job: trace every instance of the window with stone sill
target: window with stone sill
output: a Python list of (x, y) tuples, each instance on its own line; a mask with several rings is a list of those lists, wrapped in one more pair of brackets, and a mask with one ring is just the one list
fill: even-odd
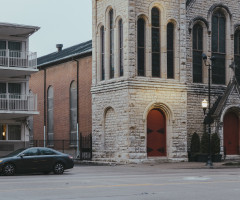
[(114, 78), (114, 23), (113, 10), (111, 9), (109, 13), (110, 25), (110, 79)]
[(212, 19), (212, 56), (216, 56), (216, 60), (212, 68), (212, 83), (215, 84), (225, 84), (225, 65), (226, 49), (225, 51), (226, 45), (226, 21), (225, 17), (223, 13), (218, 11), (213, 14)]
[(105, 35), (104, 26), (102, 26), (100, 30), (101, 30), (101, 80), (105, 80)]
[(240, 30), (239, 30), (235, 32), (234, 37), (234, 61), (236, 66), (235, 71), (235, 75), (237, 79), (239, 86), (240, 84)]
[(121, 18), (119, 21), (119, 64), (120, 76), (123, 76), (124, 72), (123, 65), (123, 59), (124, 61), (123, 56), (123, 23)]
[(137, 43), (138, 51), (137, 55), (138, 63), (138, 76), (145, 76), (145, 20), (143, 18), (139, 18), (137, 22)]
[(152, 10), (152, 77), (160, 77), (160, 41), (160, 13), (158, 8), (154, 7)]
[(173, 79), (174, 77), (174, 24), (172, 23), (168, 23), (167, 28), (167, 78), (169, 79)]
[(193, 40), (192, 38), (193, 44), (193, 82), (196, 83), (202, 83), (202, 62), (203, 44), (203, 29), (201, 25), (197, 24), (193, 26)]
[(54, 107), (54, 102), (53, 104), (54, 97), (54, 93), (53, 88), (51, 85), (48, 89), (47, 98), (48, 96), (47, 103), (47, 126), (48, 138), (47, 136), (48, 141), (48, 145), (54, 145), (54, 119), (53, 121), (54, 115), (54, 111), (53, 113)]

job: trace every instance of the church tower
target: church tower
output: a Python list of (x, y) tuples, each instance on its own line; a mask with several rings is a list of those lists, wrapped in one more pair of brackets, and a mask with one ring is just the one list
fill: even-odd
[(157, 162), (169, 160), (187, 160), (187, 106), (186, 63), (186, 0), (92, 0), (93, 10), (93, 46), (92, 55), (93, 59), (92, 78), (92, 110), (93, 160), (114, 161), (122, 163)]

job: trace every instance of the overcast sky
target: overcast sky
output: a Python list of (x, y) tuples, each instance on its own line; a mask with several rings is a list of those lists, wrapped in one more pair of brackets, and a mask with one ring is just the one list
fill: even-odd
[(56, 44), (63, 44), (63, 49), (92, 39), (92, 11), (91, 0), (0, 0), (1, 5), (0, 20), (2, 22), (14, 23), (21, 24), (37, 26), (41, 27), (41, 29), (30, 37), (30, 51), (38, 53), (38, 57), (51, 53), (56, 51)]

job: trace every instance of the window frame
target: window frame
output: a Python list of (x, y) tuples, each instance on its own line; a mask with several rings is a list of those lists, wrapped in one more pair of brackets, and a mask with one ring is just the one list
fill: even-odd
[[(239, 29), (235, 31), (234, 36), (234, 61), (236, 66), (235, 71), (235, 76), (237, 80), (239, 85), (240, 85), (240, 29)], [(235, 47), (236, 49), (237, 47), (237, 53), (236, 51)], [(236, 61), (239, 60), (239, 62)]]
[[(146, 21), (143, 17), (139, 17), (141, 18), (138, 18), (137, 23), (137, 76), (145, 77), (146, 75)], [(139, 23), (141, 19), (143, 23), (142, 25), (144, 26), (140, 28), (143, 28), (143, 43), (142, 41), (143, 46), (140, 47), (139, 42), (140, 44), (139, 40), (140, 40), (139, 38), (140, 34)], [(141, 60), (140, 61), (141, 56), (140, 55), (140, 51), (138, 50), (142, 49), (143, 51), (143, 58), (142, 56), (143, 62), (143, 69), (140, 70), (139, 68), (140, 68), (139, 64)], [(139, 73), (141, 72), (142, 74)]]
[[(167, 79), (175, 79), (175, 47), (174, 49), (175, 41), (175, 35), (174, 30), (175, 32), (175, 26), (173, 22), (168, 22), (167, 25)], [(172, 50), (170, 49), (169, 51), (168, 46), (169, 48), (168, 44), (169, 40), (168, 39), (169, 32), (168, 34), (168, 27), (171, 23), (172, 25), (172, 42), (171, 40), (172, 46)], [(172, 65), (173, 66), (169, 66), (169, 64), (168, 60), (169, 52), (172, 52), (172, 58), (173, 62)], [(168, 70), (170, 67), (172, 67), (172, 75), (170, 78), (169, 75)]]
[(104, 81), (105, 79), (105, 31), (104, 26), (101, 26), (100, 31), (101, 37), (100, 35), (101, 42), (100, 40), (101, 44), (101, 46), (100, 44), (101, 48), (101, 81)]
[(118, 36), (119, 40), (119, 75), (120, 77), (124, 76), (124, 51), (123, 53), (124, 49), (124, 46), (123, 41), (124, 43), (123, 36), (123, 20), (121, 19), (120, 18), (118, 22), (119, 34), (119, 38)]
[[(18, 123), (0, 123), (0, 126), (5, 125), (6, 131), (5, 130), (5, 135), (6, 139), (4, 140), (0, 140), (0, 142), (9, 141), (22, 141), (22, 124)], [(10, 140), (9, 137), (9, 126), (20, 126), (20, 139), (18, 140)], [(2, 131), (0, 134), (2, 135)]]
[[(152, 77), (157, 78), (161, 78), (161, 17), (159, 8), (155, 7), (153, 7), (151, 11), (151, 43), (152, 49), (151, 55), (152, 55), (151, 59), (152, 61), (151, 65)], [(152, 31), (157, 29), (158, 31), (158, 38), (155, 42), (158, 40), (158, 51), (155, 52), (154, 49), (154, 36), (154, 31)], [(155, 26), (153, 14), (154, 14), (154, 9), (157, 10), (158, 18), (158, 26)], [(157, 67), (153, 66), (154, 64), (154, 59), (153, 61), (154, 55), (155, 54), (159, 55), (158, 56), (159, 62)], [(154, 71), (158, 71), (155, 75)]]
[[(204, 30), (202, 26), (198, 23), (194, 25), (192, 31), (192, 53), (193, 51), (192, 58), (192, 77), (193, 83), (199, 83), (203, 83), (203, 66), (202, 55), (204, 47), (203, 44), (204, 46), (203, 39), (203, 34)], [(194, 52), (198, 52), (201, 53), (201, 73), (202, 75), (201, 80), (200, 82), (198, 81), (194, 81)], [(199, 47), (199, 29), (201, 29), (202, 33), (201, 44), (201, 50)], [(194, 32), (196, 28), (196, 42), (197, 46), (198, 47), (194, 48)], [(199, 64), (200, 66), (200, 63)]]
[(109, 79), (113, 79), (115, 74), (114, 75), (115, 71), (114, 64), (115, 64), (114, 61), (114, 13), (113, 9), (110, 9), (109, 14), (109, 60), (110, 58), (109, 63)]

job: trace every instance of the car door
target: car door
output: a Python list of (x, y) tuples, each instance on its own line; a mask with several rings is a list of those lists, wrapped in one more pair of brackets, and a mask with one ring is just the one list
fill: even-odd
[(18, 159), (17, 166), (17, 170), (23, 172), (32, 172), (39, 171), (39, 161), (38, 163), (39, 152), (37, 148), (32, 148), (34, 149), (29, 149), (23, 152), (22, 151), (22, 156), (19, 156)]
[(58, 154), (52, 150), (47, 148), (40, 148), (39, 150), (40, 154), (38, 159), (39, 161), (39, 167), (40, 171), (51, 171), (53, 170), (53, 166), (57, 158)]

